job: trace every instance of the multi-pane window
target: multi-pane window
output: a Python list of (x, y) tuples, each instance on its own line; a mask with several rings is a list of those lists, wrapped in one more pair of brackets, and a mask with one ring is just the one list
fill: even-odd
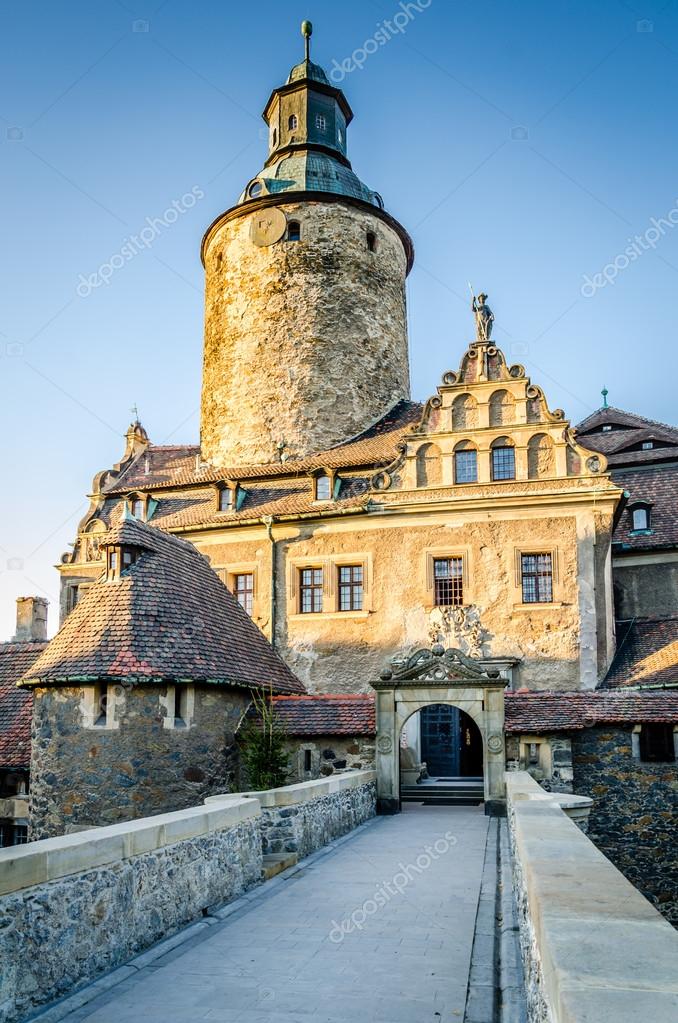
[(305, 568), (299, 570), (299, 582), (300, 600), (299, 609), (301, 613), (321, 613), (323, 608), (323, 568)]
[(461, 449), (456, 451), (454, 456), (455, 472), (455, 483), (460, 484), (464, 483), (477, 482), (477, 453), (475, 449)]
[(521, 555), (521, 569), (522, 599), (523, 603), (547, 603), (553, 601), (553, 566), (551, 553), (530, 553)]
[(229, 487), (222, 487), (219, 491), (219, 511), (231, 511), (233, 507), (233, 490)]
[(252, 616), (253, 602), (253, 584), (254, 580), (253, 573), (239, 573), (234, 576), (234, 590), (236, 598), (248, 615)]
[(458, 606), (463, 604), (463, 557), (451, 557), (449, 558), (436, 558), (433, 562), (433, 569), (435, 596), (435, 606)]
[(143, 520), (144, 516), (144, 507), (145, 503), (143, 499), (139, 498), (132, 499), (131, 511), (132, 515), (138, 520)]
[(321, 132), (325, 132), (327, 125), (326, 119), (325, 115), (321, 114), (316, 114), (315, 121), (316, 128)]
[(358, 564), (353, 566), (339, 566), (338, 571), (339, 597), (339, 611), (346, 611), (363, 610), (363, 566)]
[(288, 130), (295, 130), (298, 125), (298, 120), (296, 114), (291, 114), (288, 120)]
[(515, 479), (515, 454), (513, 446), (497, 446), (492, 449), (492, 477), (494, 481)]

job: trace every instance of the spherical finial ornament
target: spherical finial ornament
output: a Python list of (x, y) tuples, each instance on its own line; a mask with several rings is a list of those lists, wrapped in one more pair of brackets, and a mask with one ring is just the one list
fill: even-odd
[(436, 657), (441, 657), (445, 654), (445, 649), (443, 645), (439, 643), (437, 643), (432, 646), (431, 651), (432, 655)]
[(301, 30), (302, 36), (306, 37), (310, 37), (312, 35), (313, 29), (312, 23), (308, 20), (304, 20), (301, 25)]

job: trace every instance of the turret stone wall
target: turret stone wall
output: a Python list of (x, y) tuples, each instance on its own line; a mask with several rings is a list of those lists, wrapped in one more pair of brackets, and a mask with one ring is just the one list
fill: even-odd
[(36, 688), (34, 702), (29, 837), (31, 841), (59, 835), (86, 827), (103, 826), (191, 806), (216, 791), (229, 791), (233, 786), (237, 766), (234, 734), (250, 702), (247, 693), (215, 687), (196, 687), (192, 695), (189, 725), (167, 728), (167, 686), (146, 685), (135, 687), (111, 686), (108, 690), (109, 726), (93, 725), (92, 695), (95, 688)]
[[(201, 427), (201, 449), (204, 460), (226, 467), (277, 462), (282, 454), (295, 458), (340, 443), (368, 427), (410, 392), (405, 298), (406, 256), (401, 238), (378, 213), (342, 202), (309, 201), (283, 204), (227, 219), (208, 236), (205, 252), (206, 280), (205, 336)], [(285, 236), (271, 245), (256, 245), (250, 234), (258, 221), (279, 212), (300, 225), (300, 241), (287, 241)]]

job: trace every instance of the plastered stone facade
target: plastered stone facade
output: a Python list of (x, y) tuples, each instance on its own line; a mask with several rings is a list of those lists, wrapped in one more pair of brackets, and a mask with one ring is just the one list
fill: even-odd
[(192, 806), (215, 791), (231, 791), (238, 764), (234, 735), (250, 701), (246, 693), (214, 687), (196, 687), (190, 728), (168, 728), (164, 726), (167, 686), (145, 685), (138, 687), (115, 686), (114, 727), (87, 727), (87, 698), (93, 688), (39, 688), (35, 690), (33, 728), (29, 836), (31, 841), (62, 834), (86, 826), (102, 826)]
[[(409, 512), (382, 518), (360, 514), (349, 519), (275, 526), (276, 647), (311, 692), (370, 692), (369, 683), (392, 656), (409, 647), (430, 645), (434, 602), (427, 559), (462, 552), (466, 558), (465, 602), (479, 609), (482, 657), (517, 658), (512, 685), (541, 689), (579, 689), (584, 675), (592, 688), (605, 666), (599, 663), (598, 646), (581, 645), (582, 621), (592, 626), (595, 644), (596, 587), (605, 591), (605, 579), (596, 578), (595, 545), (609, 549), (609, 521), (597, 525), (586, 511), (559, 511), (541, 506), (536, 514), (527, 508), (503, 515), (498, 511), (481, 516), (473, 510), (439, 514)], [(238, 541), (233, 551), (224, 538), (196, 536), (194, 541), (214, 566), (231, 564), (233, 559), (256, 565), (254, 619), (264, 627), (270, 620), (271, 544), (262, 541), (266, 533), (252, 529), (252, 542)], [(516, 551), (538, 549), (554, 550), (557, 564), (553, 605), (524, 606), (516, 573)], [(335, 612), (335, 560), (352, 554), (367, 565), (363, 612)], [(324, 565), (327, 583), (322, 614), (299, 614), (294, 575), (304, 564)], [(442, 638), (446, 646), (465, 645), (464, 639), (452, 632)]]
[[(288, 743), (289, 755), (289, 768), (288, 783), (308, 781), (347, 771), (370, 769), (375, 767), (375, 737), (317, 736), (309, 739), (302, 738), (293, 740)], [(306, 754), (310, 755), (310, 770), (305, 769), (307, 758)]]
[[(250, 238), (251, 221), (262, 214), (252, 211), (225, 221), (210, 237), (205, 253), (206, 283), (205, 330), (201, 424), (201, 449), (204, 460), (223, 466), (279, 462), (281, 442), (286, 456), (301, 456), (329, 447), (365, 429), (389, 410), (399, 399), (410, 395), (405, 297), (406, 256), (401, 239), (379, 214), (341, 202), (281, 203), (278, 209), (300, 225), (301, 237), (296, 243), (284, 240), (258, 247)], [(367, 232), (375, 234), (375, 252), (368, 249)]]

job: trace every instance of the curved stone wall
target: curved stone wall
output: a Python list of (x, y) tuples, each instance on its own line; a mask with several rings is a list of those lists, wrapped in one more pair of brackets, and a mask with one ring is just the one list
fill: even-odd
[[(283, 204), (226, 220), (209, 236), (205, 251), (206, 296), (201, 435), (202, 458), (223, 467), (279, 462), (283, 443), (285, 456), (298, 457), (327, 448), (364, 430), (410, 392), (405, 294), (407, 257), (398, 234), (379, 215), (348, 204), (321, 201)], [(269, 245), (256, 245), (251, 236), (260, 221), (281, 211), (300, 228), (300, 241), (281, 240)]]

